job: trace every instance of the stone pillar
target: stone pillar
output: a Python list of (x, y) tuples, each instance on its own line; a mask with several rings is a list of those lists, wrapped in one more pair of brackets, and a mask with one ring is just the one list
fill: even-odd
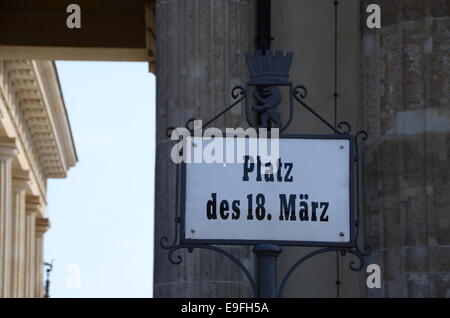
[(368, 0), (361, 3), (364, 10), (370, 3), (378, 3), (382, 9), (382, 29), (370, 30), (363, 25), (362, 69), (363, 125), (368, 130), (370, 138), (364, 150), (363, 161), (365, 219), (368, 240), (375, 249), (369, 262), (380, 264), (382, 272), (382, 289), (369, 290), (369, 297), (450, 297), (450, 291), (450, 82), (450, 3), (446, 0), (390, 0), (378, 1)]
[(36, 278), (35, 280), (36, 272), (36, 219), (39, 214), (40, 205), (39, 198), (34, 196), (26, 196), (26, 230), (25, 265), (25, 297), (30, 298), (35, 297), (35, 286)]
[[(193, 117), (207, 120), (233, 102), (230, 95), (233, 86), (247, 83), (248, 77), (244, 57), (245, 52), (254, 50), (255, 4), (253, 0), (201, 0), (169, 1), (157, 0), (156, 7), (157, 56), (156, 60), (157, 98), (157, 140), (155, 202), (155, 246), (154, 297), (250, 297), (250, 288), (244, 276), (236, 265), (222, 256), (211, 251), (202, 251), (196, 250), (191, 254), (180, 252), (184, 262), (180, 265), (176, 266), (169, 263), (167, 252), (160, 247), (159, 243), (162, 236), (174, 237), (175, 181), (175, 168), (170, 159), (170, 151), (173, 144), (164, 134), (168, 126), (184, 126), (187, 120)], [(242, 108), (238, 107), (215, 123), (213, 127), (246, 127)], [(230, 247), (229, 250), (248, 265), (253, 266), (251, 249), (247, 247)]]
[(11, 207), (12, 167), (12, 160), (16, 149), (14, 140), (2, 138), (0, 140), (0, 298), (10, 297), (10, 291), (11, 271), (10, 267), (11, 261)]
[(42, 298), (44, 295), (43, 273), (44, 257), (43, 249), (44, 239), (44, 235), (50, 227), (49, 219), (40, 217), (36, 220), (36, 243), (35, 266), (35, 294), (34, 294), (36, 298)]
[(25, 263), (25, 243), (26, 215), (25, 202), (26, 190), (29, 180), (28, 173), (18, 172), (14, 172), (13, 180), (12, 213), (12, 242), (11, 246), (12, 250), (11, 275), (11, 297), (24, 298)]

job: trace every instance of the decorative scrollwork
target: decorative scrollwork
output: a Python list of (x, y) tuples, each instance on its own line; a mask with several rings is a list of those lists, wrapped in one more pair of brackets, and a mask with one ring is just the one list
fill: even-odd
[[(359, 244), (360, 243), (356, 242), (355, 250), (357, 251), (359, 255), (366, 257), (370, 255), (372, 251), (372, 247), (370, 245), (366, 245), (362, 251), (360, 247), (359, 248)], [(357, 231), (359, 231), (358, 228)]]
[(298, 267), (311, 258), (318, 255), (338, 250), (335, 248), (324, 248), (322, 249), (316, 250), (306, 255), (301, 258), (294, 264), (291, 267), (286, 273), (282, 281), (281, 282), (278, 292), (278, 297), (282, 297), (283, 292), (286, 285), (289, 279)]
[(355, 248), (358, 253), (359, 254), (365, 257), (369, 256), (371, 252), (371, 246), (369, 245), (365, 246), (363, 250), (359, 247), (358, 241), (360, 230), (360, 214), (359, 209), (360, 211), (359, 192), (359, 171), (358, 167), (359, 159), (359, 140), (362, 136), (362, 140), (365, 141), (368, 139), (368, 133), (362, 130), (357, 132), (355, 136), (355, 161), (357, 165), (356, 178), (356, 189), (357, 193), (356, 198), (357, 218), (356, 223), (356, 239)]
[[(228, 252), (218, 247), (209, 245), (185, 245), (179, 243), (180, 221), (180, 202), (179, 195), (181, 192), (181, 167), (177, 164), (176, 177), (175, 226), (175, 235), (173, 240), (169, 245), (169, 238), (165, 236), (160, 239), (160, 244), (162, 248), (169, 250), (168, 257), (170, 262), (175, 265), (182, 264), (183, 258), (179, 255), (175, 255), (175, 252), (185, 248), (191, 254), (195, 248), (210, 250), (221, 254), (228, 258), (237, 265), (242, 270), (249, 282), (255, 298), (257, 295), (256, 283), (249, 270), (244, 266), (240, 260)], [(359, 194), (357, 189), (356, 196), (356, 200), (357, 214), (356, 219), (355, 246), (351, 248), (327, 247), (316, 250), (300, 258), (286, 273), (279, 287), (278, 294), (280, 298), (289, 279), (293, 273), (298, 267), (311, 258), (318, 255), (333, 252), (338, 252), (343, 256), (350, 254), (356, 257), (358, 264), (353, 258), (349, 265), (350, 270), (355, 271), (360, 271), (365, 267), (365, 262), (364, 258), (370, 254), (371, 250), (370, 245), (361, 250), (358, 244), (360, 223), (359, 208)], [(289, 121), (280, 130), (281, 132), (288, 128), (292, 120), (293, 114), (293, 100), (299, 103), (335, 133), (339, 135), (349, 135), (353, 129), (348, 122), (341, 122), (335, 127), (307, 104), (304, 100), (309, 94), (305, 86), (300, 85), (293, 88), (290, 85), (291, 95), (291, 99)], [(204, 129), (247, 98), (247, 91), (241, 86), (235, 86), (231, 92), (231, 97), (236, 101), (202, 125)], [(359, 171), (358, 167), (359, 155), (358, 143), (360, 139), (367, 140), (368, 136), (367, 132), (363, 131), (359, 131), (355, 136), (355, 147), (354, 160), (356, 163), (356, 188), (359, 189)], [(277, 97), (276, 102), (272, 101), (270, 105), (261, 100), (259, 105), (253, 108), (253, 110), (265, 112), (268, 109), (276, 109), (280, 102)], [(270, 126), (269, 122), (272, 121), (277, 126), (281, 126), (280, 118), (276, 115), (272, 116), (268, 115), (263, 119), (263, 125)], [(192, 132), (196, 127), (189, 127), (197, 119), (191, 118), (186, 123), (185, 127)], [(246, 118), (249, 125), (256, 128), (250, 121), (248, 112), (249, 106), (246, 102)], [(169, 137), (175, 128), (170, 126), (166, 131), (166, 135)]]
[[(307, 90), (303, 85), (299, 85), (294, 88), (292, 97), (311, 113), (323, 123), (336, 134), (341, 135), (345, 134), (345, 132), (342, 132), (335, 127), (307, 104), (304, 100), (306, 98), (307, 94)], [(343, 125), (348, 125), (348, 123), (340, 123)]]
[(366, 141), (368, 140), (368, 133), (365, 131), (362, 130), (360, 131), (354, 136), (358, 137), (363, 136), (363, 139), (361, 140)]
[(165, 134), (166, 132), (166, 137), (170, 138), (172, 136), (172, 132), (177, 128), (173, 126), (171, 126), (167, 128)]
[(179, 225), (179, 220), (175, 220), (175, 231), (174, 238), (172, 242), (173, 243), (168, 244), (169, 240), (170, 239), (166, 236), (161, 237), (160, 242), (159, 242), (161, 247), (164, 249), (169, 250), (176, 246), (178, 242), (178, 236), (179, 230), (178, 223)]
[(160, 246), (164, 249), (169, 249), (174, 246), (171, 244), (168, 245), (167, 243), (169, 242), (169, 238), (167, 236), (163, 236), (163, 238), (162, 236), (160, 240), (159, 243), (160, 241)]
[(257, 290), (256, 283), (251, 274), (249, 270), (244, 266), (240, 260), (230, 253), (218, 247), (209, 245), (178, 245), (171, 248), (169, 252), (169, 261), (174, 265), (178, 265), (182, 263), (182, 257), (179, 255), (176, 256), (176, 259), (174, 259), (174, 253), (179, 250), (183, 249), (187, 249), (189, 253), (192, 253), (195, 248), (200, 249), (212, 250), (228, 258), (234, 263), (242, 270), (250, 284), (254, 297), (258, 296), (257, 295)]
[(364, 257), (368, 255), (361, 254), (358, 250), (348, 249), (347, 251), (348, 253), (353, 255), (356, 256), (359, 262), (359, 265), (357, 266), (353, 266), (355, 265), (355, 261), (353, 260), (350, 262), (349, 267), (351, 271), (357, 272), (362, 271), (365, 266), (365, 262)]
[[(255, 128), (268, 127), (270, 126), (270, 122), (273, 122), (275, 128), (279, 128), (281, 132), (285, 131), (292, 121), (293, 115), (292, 102), (291, 104), (290, 115), (287, 124), (282, 125), (280, 115), (277, 108), (281, 102), (281, 96), (279, 90), (276, 86), (271, 86), (262, 89), (263, 93), (256, 92), (253, 96), (259, 101), (260, 105), (251, 106), (247, 106), (253, 110), (261, 113), (261, 125), (254, 125), (250, 120), (247, 111), (247, 121), (250, 126)], [(292, 95), (291, 97), (299, 103), (335, 133), (339, 135), (348, 135), (351, 133), (352, 129), (351, 125), (346, 121), (341, 122), (335, 127), (312, 108), (304, 100), (308, 95), (308, 91), (306, 87), (302, 85), (299, 85), (292, 89)], [(236, 100), (222, 111), (203, 124), (203, 129), (206, 128), (218, 119), (237, 105), (244, 101), (247, 95), (246, 89), (243, 87), (238, 85), (233, 88), (231, 92), (231, 97)], [(195, 128), (190, 126), (197, 118), (191, 118), (185, 123), (185, 127), (190, 131), (193, 132)], [(166, 131), (167, 137), (170, 137), (174, 127), (169, 127)]]
[(230, 105), (222, 111), (212, 118), (205, 123), (203, 124), (203, 128), (205, 128), (212, 124), (214, 122), (243, 101), (244, 101), (246, 97), (246, 93), (244, 88), (243, 87), (238, 85), (233, 88), (231, 94), (232, 98), (236, 100)]
[(182, 263), (183, 258), (179, 255), (175, 256), (178, 258), (174, 259), (173, 256), (174, 258), (174, 253), (178, 250), (187, 248), (187, 246), (179, 245), (175, 245), (177, 246), (173, 246), (169, 251), (168, 256), (170, 262), (174, 265), (178, 265)]
[[(238, 85), (233, 88), (231, 92), (231, 97), (236, 100), (222, 111), (209, 120), (204, 123), (203, 124), (202, 128), (203, 130), (217, 120), (226, 113), (239, 104), (245, 99), (246, 95), (245, 89), (241, 86)], [(186, 122), (185, 126), (191, 133), (194, 131), (195, 127), (191, 127), (189, 126), (197, 120), (196, 118), (191, 118)]]
[[(340, 129), (340, 134), (349, 135), (351, 133), (352, 129), (351, 125), (347, 122), (343, 121), (344, 122), (340, 122), (336, 127)], [(346, 130), (343, 129), (347, 128), (346, 129)]]
[(341, 255), (344, 256), (348, 253), (353, 255), (357, 258), (359, 262), (359, 266), (354, 266), (356, 261), (352, 260), (349, 264), (350, 270), (357, 272), (361, 271), (365, 265), (364, 255), (360, 254), (357, 250), (346, 248), (322, 248), (324, 249), (319, 249), (309, 253), (301, 258), (291, 266), (291, 267), (286, 273), (280, 285), (278, 292), (278, 297), (282, 297), (283, 292), (286, 285), (288, 281), (291, 276), (297, 269), (301, 265), (310, 259), (315, 256), (332, 252), (340, 252)]
[(190, 118), (190, 119), (186, 121), (185, 125), (185, 129), (186, 128), (190, 131), (192, 132), (193, 131), (195, 127), (189, 128), (191, 127), (189, 127), (191, 123), (193, 123), (198, 119), (194, 118)]
[(231, 92), (231, 95), (233, 99), (236, 99), (240, 96), (245, 97), (245, 88), (241, 86), (238, 85), (233, 88)]
[(359, 160), (359, 140), (362, 136), (362, 141), (367, 141), (368, 137), (368, 133), (366, 131), (360, 130), (362, 131), (357, 132), (355, 136), (355, 153), (356, 151), (355, 157), (355, 161), (358, 162)]
[(164, 249), (168, 250), (171, 249), (177, 245), (179, 236), (180, 213), (180, 198), (179, 194), (181, 190), (181, 181), (180, 183), (181, 175), (181, 169), (179, 164), (177, 164), (176, 167), (176, 180), (175, 203), (175, 207), (174, 238), (171, 244), (166, 244), (169, 242), (169, 238), (166, 236), (161, 237), (160, 242), (160, 246)]
[[(299, 85), (295, 87), (293, 93), (294, 91), (294, 96), (298, 96), (302, 99), (305, 99), (307, 97), (308, 93), (308, 91), (306, 87), (302, 85)], [(299, 92), (300, 89), (303, 92)]]

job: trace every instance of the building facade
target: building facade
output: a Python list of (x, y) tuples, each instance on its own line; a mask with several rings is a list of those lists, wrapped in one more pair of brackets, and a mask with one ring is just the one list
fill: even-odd
[(48, 178), (65, 178), (69, 168), (74, 166), (77, 160), (76, 153), (55, 66), (51, 61), (16, 60), (0, 60), (0, 297), (44, 297), (43, 272), (44, 263), (43, 254), (44, 233), (50, 228), (50, 222), (45, 213)]
[[(295, 52), (295, 57), (291, 72), (291, 80), (308, 88), (308, 103), (331, 122), (349, 121), (355, 131), (366, 129), (370, 136), (362, 150), (361, 188), (362, 240), (373, 247), (367, 264), (378, 264), (381, 270), (381, 288), (369, 289), (366, 285), (366, 272), (354, 273), (349, 270), (350, 257), (331, 253), (311, 259), (295, 272), (285, 290), (284, 297), (450, 297), (450, 252), (448, 243), (450, 238), (449, 205), (449, 146), (450, 3), (445, 0), (319, 0), (271, 0), (272, 49)], [(235, 264), (210, 251), (179, 252), (184, 262), (177, 266), (171, 265), (158, 242), (164, 234), (173, 237), (174, 186), (175, 170), (170, 161), (170, 143), (164, 135), (167, 126), (183, 126), (189, 118), (209, 119), (230, 104), (229, 92), (233, 86), (246, 84), (248, 78), (243, 53), (256, 50), (256, 30), (258, 1), (247, 0), (195, 1), (156, 1), (157, 154), (155, 213), (155, 297), (249, 297), (250, 293), (246, 279)], [(297, 109), (288, 133), (325, 133), (326, 129), (304, 110)], [(284, 247), (279, 259), (279, 278), (300, 258), (312, 249), (308, 248)], [(255, 261), (250, 248), (235, 246), (228, 250), (242, 260), (250, 270), (255, 270)], [(215, 125), (220, 128), (242, 126), (243, 108), (237, 109)], [(381, 10), (381, 27), (373, 29), (367, 26), (369, 4), (378, 4)], [(281, 105), (280, 109), (286, 113), (288, 105)]]
[[(450, 63), (450, 2), (445, 0), (273, 0), (271, 5), (272, 49), (292, 51), (296, 54), (291, 73), (292, 82), (308, 87), (308, 103), (331, 122), (348, 121), (355, 130), (366, 129), (370, 137), (361, 150), (361, 210), (362, 240), (373, 247), (367, 263), (381, 266), (382, 288), (367, 289), (364, 273), (350, 273), (348, 265), (352, 258), (334, 254), (323, 255), (311, 260), (295, 272), (286, 288), (285, 297), (450, 297), (450, 177), (449, 144), (450, 124), (449, 85)], [(159, 297), (250, 297), (250, 289), (246, 279), (234, 264), (209, 251), (180, 252), (184, 262), (177, 266), (171, 265), (160, 241), (163, 236), (174, 237), (175, 168), (170, 159), (171, 143), (164, 134), (169, 126), (183, 126), (191, 118), (209, 119), (230, 104), (230, 90), (235, 86), (244, 84), (249, 80), (243, 54), (257, 50), (257, 16), (259, 0), (137, 0), (121, 1), (79, 0), (83, 15), (83, 27), (75, 33), (65, 27), (67, 0), (34, 1), (18, 0), (0, 4), (0, 58), (96, 60), (149, 61), (157, 81), (157, 133), (155, 217), (155, 253), (154, 296)], [(2, 160), (1, 215), (10, 225), (13, 183), (21, 174), (18, 164), (31, 175), (26, 193), (39, 198), (41, 208), (45, 203), (45, 178), (64, 175), (63, 171), (76, 160), (68, 147), (46, 146), (42, 148), (57, 156), (51, 160), (21, 140), (19, 126), (14, 126), (14, 111), (3, 111), (17, 104), (10, 81), (17, 77), (17, 87), (35, 83), (46, 92), (42, 81), (23, 80), (22, 71), (6, 76), (6, 61), (2, 66), (2, 137)], [(289, 132), (322, 134), (326, 131), (307, 113), (297, 109)], [(279, 258), (280, 277), (292, 264), (311, 249), (290, 247), (284, 249)], [(215, 124), (218, 128), (245, 126), (243, 109), (237, 107)], [(250, 247), (231, 246), (226, 249), (240, 259), (254, 273), (255, 260)], [(45, 135), (57, 145), (70, 145), (67, 125), (52, 125), (53, 135)], [(377, 4), (381, 10), (381, 27), (373, 29), (367, 26), (368, 6)], [(1, 224), (0, 233), (9, 237), (0, 246), (9, 258), (10, 235)], [(11, 274), (8, 263), (1, 267), (1, 280)], [(40, 19), (48, 21), (38, 35), (34, 32)], [(27, 62), (35, 73), (40, 62)], [(43, 136), (32, 124), (36, 136)], [(57, 142), (58, 131), (63, 142)], [(98, 25), (99, 16), (105, 22)], [(38, 168), (30, 169), (33, 162)]]

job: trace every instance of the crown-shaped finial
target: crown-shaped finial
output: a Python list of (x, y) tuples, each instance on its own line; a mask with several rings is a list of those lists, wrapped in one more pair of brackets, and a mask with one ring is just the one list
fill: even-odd
[(251, 81), (250, 79), (249, 85), (289, 85), (289, 72), (294, 55), (294, 53), (281, 51), (279, 50), (275, 52), (275, 55), (269, 50), (264, 51), (260, 50), (256, 52), (255, 56), (249, 53), (245, 53), (246, 60), (250, 75)]

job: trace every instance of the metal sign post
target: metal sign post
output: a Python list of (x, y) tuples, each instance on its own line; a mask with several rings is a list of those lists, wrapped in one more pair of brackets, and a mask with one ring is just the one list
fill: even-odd
[(257, 275), (258, 287), (258, 298), (276, 298), (278, 294), (277, 287), (277, 259), (279, 255), (282, 251), (280, 246), (272, 244), (258, 244), (252, 251), (257, 255), (258, 261)]
[[(342, 255), (353, 254), (359, 261), (359, 266), (352, 261), (349, 269), (360, 272), (365, 266), (365, 257), (371, 252), (361, 250), (358, 245), (359, 230), (358, 171), (359, 154), (358, 145), (360, 139), (367, 140), (367, 133), (363, 131), (351, 135), (351, 126), (344, 121), (335, 126), (331, 124), (306, 103), (307, 91), (304, 86), (294, 86), (289, 80), (289, 73), (294, 53), (266, 50), (246, 55), (250, 79), (245, 87), (237, 86), (232, 91), (233, 103), (223, 111), (205, 123), (201, 129), (195, 126), (195, 119), (188, 120), (185, 126), (189, 136), (179, 136), (185, 162), (177, 164), (175, 227), (175, 237), (170, 245), (168, 237), (161, 237), (160, 245), (169, 251), (169, 259), (172, 264), (181, 264), (182, 258), (174, 253), (181, 249), (186, 249), (190, 252), (197, 248), (215, 251), (227, 257), (241, 269), (249, 281), (255, 297), (281, 297), (286, 283), (294, 271), (311, 257), (325, 253), (338, 252)], [(263, 128), (278, 129), (280, 133), (278, 171), (260, 173), (262, 164), (259, 160), (243, 154), (244, 162), (232, 163), (219, 161), (207, 162), (189, 162), (190, 156), (214, 143), (225, 145), (231, 139), (235, 141), (235, 136), (229, 137), (221, 132), (214, 138), (202, 138), (204, 131), (215, 121), (240, 103), (244, 103), (248, 125), (259, 131), (256, 138), (245, 138), (246, 142), (266, 140), (259, 135)], [(293, 119), (295, 102), (306, 109), (335, 134), (333, 135), (282, 135)], [(323, 247), (299, 259), (286, 273), (279, 286), (277, 282), (277, 258), (284, 245)], [(255, 245), (253, 250), (257, 258), (257, 282), (239, 259), (220, 247), (220, 245)], [(282, 90), (288, 93), (289, 116), (282, 116), (278, 109), (282, 101)], [(260, 120), (257, 124), (251, 118), (254, 111), (258, 112)], [(166, 132), (169, 138), (174, 128), (170, 127)]]
[[(176, 250), (187, 249), (190, 253), (196, 248), (215, 251), (227, 257), (242, 270), (249, 282), (255, 297), (266, 298), (281, 297), (287, 282), (297, 268), (313, 256), (337, 251), (342, 255), (351, 254), (359, 260), (359, 266), (353, 260), (349, 266), (352, 271), (361, 271), (365, 265), (365, 257), (369, 255), (370, 249), (361, 250), (358, 245), (359, 231), (358, 166), (359, 158), (358, 145), (359, 139), (367, 140), (367, 133), (362, 130), (351, 136), (351, 126), (346, 122), (332, 125), (305, 102), (308, 92), (304, 86), (294, 86), (288, 77), (294, 54), (290, 52), (277, 51), (273, 53), (270, 49), (271, 36), (270, 23), (271, 0), (258, 0), (258, 50), (255, 55), (249, 53), (245, 55), (250, 77), (245, 87), (237, 86), (232, 90), (233, 103), (220, 113), (205, 123), (200, 134), (215, 121), (237, 105), (244, 103), (247, 122), (249, 126), (260, 130), (277, 128), (281, 134), (290, 126), (294, 113), (294, 104), (298, 103), (332, 131), (333, 135), (305, 136), (297, 135), (283, 136), (279, 139), (280, 151), (279, 171), (286, 163), (291, 175), (284, 180), (277, 174), (277, 184), (272, 172), (264, 174), (265, 182), (261, 182), (263, 177), (259, 174), (255, 183), (249, 180), (249, 171), (256, 171), (255, 166), (260, 167), (259, 159), (251, 165), (247, 162), (236, 165), (225, 163), (182, 163), (177, 165), (175, 227), (175, 237), (170, 245), (168, 237), (161, 237), (160, 245), (169, 251), (169, 261), (176, 266), (182, 262), (181, 256), (173, 257)], [(279, 286), (277, 283), (277, 259), (282, 251), (280, 247), (285, 245), (322, 247), (298, 259), (285, 274)], [(255, 245), (253, 250), (257, 259), (257, 281), (238, 258), (216, 245), (244, 245)], [(191, 126), (195, 119), (189, 119), (185, 126), (191, 134), (183, 140), (185, 146), (181, 152), (194, 153), (196, 148), (205, 146), (205, 138), (195, 139), (194, 134), (200, 132)], [(289, 115), (282, 117), (278, 109), (282, 101), (283, 92), (289, 96)], [(251, 120), (255, 111), (258, 116), (258, 123)], [(170, 138), (174, 127), (169, 127), (166, 133)], [(258, 205), (259, 212), (254, 211), (254, 204)], [(239, 176), (244, 167), (244, 177)], [(247, 217), (242, 216), (248, 211)]]
[(44, 267), (45, 265), (47, 267), (46, 272), (45, 291), (43, 298), (50, 298), (50, 274), (53, 269), (53, 261), (52, 259), (51, 263), (44, 262)]
[[(258, 296), (261, 298), (273, 298), (277, 297), (277, 292), (276, 287), (277, 281), (277, 261), (278, 255), (282, 252), (280, 247), (278, 245), (268, 244), (264, 244), (260, 245), (257, 245), (253, 250), (257, 258), (258, 270), (257, 274), (258, 284)], [(258, 3), (258, 49), (263, 50), (269, 50), (271, 46), (271, 0), (260, 0)]]

